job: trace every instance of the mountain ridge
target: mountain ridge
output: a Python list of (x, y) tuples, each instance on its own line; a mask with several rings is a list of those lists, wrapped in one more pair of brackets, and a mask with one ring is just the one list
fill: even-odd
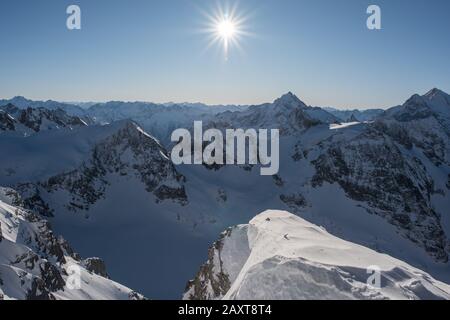
[[(285, 211), (268, 210), (258, 215), (247, 224), (233, 227), (226, 230), (209, 250), (209, 259), (200, 269), (195, 279), (188, 283), (184, 296), (185, 300), (239, 300), (254, 299), (263, 300), (336, 299), (340, 300), (355, 299), (383, 300), (388, 299), (450, 299), (450, 286), (435, 280), (424, 272), (390, 257), (332, 236), (324, 229)], [(369, 278), (377, 269), (380, 273), (380, 288), (369, 282)]]
[[(54, 223), (56, 232), (64, 235), (85, 256), (100, 254), (108, 264), (111, 276), (151, 297), (177, 298), (187, 279), (192, 277), (204, 258), (207, 244), (212, 243), (218, 232), (229, 226), (244, 223), (268, 208), (289, 211), (315, 224), (324, 226), (330, 233), (344, 239), (388, 254), (426, 271), (439, 280), (450, 282), (448, 267), (450, 219), (446, 213), (450, 200), (450, 177), (448, 136), (445, 130), (445, 113), (400, 121), (396, 119), (397, 112), (409, 112), (405, 105), (372, 120), (347, 123), (317, 109), (307, 106), (291, 93), (275, 103), (247, 107), (242, 110), (206, 113), (200, 109), (190, 112), (188, 107), (157, 107), (149, 113), (147, 107), (136, 104), (136, 109), (121, 105), (115, 114), (109, 109), (103, 110), (95, 124), (69, 130), (63, 128), (39, 132), (28, 137), (14, 137), (0, 133), (0, 150), (7, 150), (0, 162), (0, 184), (17, 188), (32, 210), (53, 213), (47, 218)], [(191, 128), (193, 120), (204, 120), (204, 127), (231, 128), (263, 128), (267, 126), (282, 129), (283, 133), (280, 137), (280, 172), (275, 177), (260, 177), (257, 166), (224, 166), (211, 168), (206, 166), (170, 166), (170, 143), (166, 140), (174, 128)], [(122, 263), (124, 256), (135, 262), (132, 273), (124, 269)], [(160, 247), (161, 238), (174, 254), (166, 255)], [(152, 251), (160, 254), (158, 264), (151, 264), (154, 258)], [(173, 267), (183, 263), (183, 271), (175, 272)], [(107, 239), (117, 239), (112, 250)], [(102, 240), (94, 230), (102, 230)], [(154, 287), (143, 284), (142, 278), (147, 283), (155, 283)], [(437, 102), (432, 107), (441, 110)]]

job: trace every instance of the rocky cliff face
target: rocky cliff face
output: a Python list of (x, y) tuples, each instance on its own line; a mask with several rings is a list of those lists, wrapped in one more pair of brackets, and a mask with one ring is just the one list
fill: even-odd
[(15, 120), (9, 114), (5, 112), (0, 110), (0, 131), (14, 131), (15, 129)]
[(238, 270), (243, 267), (246, 261), (246, 257), (249, 252), (248, 246), (245, 241), (247, 230), (247, 226), (237, 226), (226, 230), (222, 233), (217, 241), (209, 249), (207, 262), (201, 266), (199, 271), (195, 278), (188, 282), (183, 298), (186, 300), (212, 300), (219, 299), (225, 296), (230, 289), (232, 284), (236, 279)]
[(87, 126), (86, 122), (76, 116), (70, 116), (64, 111), (60, 109), (50, 110), (43, 108), (27, 108), (22, 110), (11, 104), (8, 104), (0, 108), (0, 131), (17, 131), (22, 134), (27, 135), (39, 132), (64, 128), (74, 129), (72, 128)]
[[(119, 299), (142, 298), (142, 296), (106, 278), (106, 271), (101, 259), (93, 258), (82, 261), (79, 255), (75, 253), (64, 239), (56, 237), (47, 221), (34, 214), (14, 205), (20, 202), (20, 196), (12, 189), (0, 188), (0, 299), (54, 300), (59, 299), (103, 299), (114, 298)], [(81, 288), (71, 289), (66, 285), (72, 270), (79, 270)]]
[(200, 269), (195, 279), (188, 282), (184, 296), (188, 300), (213, 300), (218, 297), (222, 297), (227, 293), (231, 286), (229, 275), (223, 270), (222, 252), (225, 239), (230, 236), (232, 230), (230, 229), (222, 233), (222, 234), (217, 242), (214, 243), (208, 252), (208, 259), (206, 263), (200, 267)]
[(322, 110), (322, 113), (318, 113), (314, 108), (307, 107), (301, 100), (292, 93), (289, 93), (284, 95), (270, 104), (265, 104), (256, 106), (252, 106), (245, 110), (233, 112), (225, 112), (217, 115), (208, 122), (208, 127), (212, 127), (224, 130), (230, 128), (240, 128), (244, 129), (251, 128), (279, 129), (281, 135), (298, 134), (309, 128), (324, 122), (336, 120), (332, 115)]
[(398, 140), (409, 141), (408, 135), (392, 137), (386, 131), (382, 131), (376, 126), (371, 126), (361, 134), (351, 140), (346, 140), (338, 142), (330, 140), (323, 154), (313, 161), (316, 171), (312, 181), (313, 187), (321, 186), (325, 182), (332, 183), (338, 183), (350, 198), (360, 202), (366, 207), (369, 212), (380, 215), (399, 228), (399, 231), (412, 241), (422, 247), (437, 261), (448, 262), (447, 237), (442, 228), (439, 215), (444, 212), (436, 212), (431, 201), (432, 196), (439, 191), (427, 167), (417, 154), (408, 151), (404, 145), (398, 144)]
[(130, 121), (124, 121), (115, 133), (95, 145), (89, 160), (83, 163), (81, 167), (75, 170), (55, 176), (45, 181), (34, 184), (20, 185), (21, 193), (29, 195), (25, 199), (28, 208), (32, 209), (41, 208), (47, 206), (40, 196), (40, 192), (54, 193), (58, 191), (67, 191), (71, 199), (65, 205), (70, 211), (86, 211), (99, 200), (103, 198), (106, 190), (110, 184), (108, 177), (115, 175), (129, 178), (133, 177), (142, 183), (147, 192), (154, 194), (158, 201), (172, 201), (185, 206), (188, 202), (184, 184), (185, 178), (177, 172), (164, 149), (155, 139), (144, 132), (134, 123)]

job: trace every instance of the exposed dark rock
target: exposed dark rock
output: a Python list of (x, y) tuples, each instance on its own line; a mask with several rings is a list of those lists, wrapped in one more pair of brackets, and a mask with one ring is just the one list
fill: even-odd
[(33, 270), (34, 269), (36, 264), (39, 260), (40, 259), (38, 255), (31, 251), (27, 253), (17, 257), (13, 264), (17, 265), (22, 264), (25, 268), (29, 270)]
[(70, 116), (64, 111), (60, 109), (56, 110), (50, 110), (43, 108), (29, 108), (21, 111), (18, 117), (18, 121), (27, 127), (31, 129), (36, 132), (43, 130), (51, 130), (52, 127), (45, 128), (41, 127), (43, 126), (44, 119), (50, 122), (54, 125), (64, 128), (65, 127), (71, 127), (86, 126), (86, 123), (79, 118)]
[(45, 286), (45, 282), (42, 279), (38, 278), (33, 278), (32, 282), (31, 287), (28, 291), (26, 297), (27, 300), (55, 300), (55, 298), (51, 293)]
[(226, 190), (221, 188), (219, 189), (218, 190), (217, 201), (220, 202), (225, 203), (227, 200), (228, 199)]
[(8, 114), (6, 112), (0, 111), (0, 131), (14, 131), (15, 129), (15, 122), (13, 118)]
[(106, 177), (109, 174), (116, 174), (122, 176), (135, 176), (143, 182), (148, 192), (154, 194), (158, 201), (172, 200), (182, 205), (186, 205), (188, 201), (184, 186), (185, 178), (176, 171), (165, 150), (157, 141), (143, 132), (134, 123), (128, 122), (116, 133), (95, 146), (91, 159), (83, 164), (79, 169), (52, 177), (40, 185), (45, 191), (52, 193), (62, 188), (71, 194), (71, 199), (65, 206), (73, 212), (88, 210), (91, 206), (104, 197), (108, 184)]
[(294, 152), (292, 156), (292, 159), (297, 162), (303, 159), (304, 157), (304, 155), (301, 146), (298, 144), (296, 144), (294, 148)]
[(420, 160), (414, 157), (407, 157), (396, 143), (403, 141), (402, 145), (408, 145), (408, 137), (400, 128), (402, 138), (393, 139), (379, 128), (386, 128), (377, 124), (351, 141), (346, 141), (339, 143), (331, 143), (325, 153), (312, 162), (316, 169), (316, 173), (312, 180), (313, 187), (317, 187), (326, 182), (331, 184), (338, 183), (349, 197), (357, 201), (364, 202), (374, 209), (373, 212), (383, 217), (398, 228), (406, 237), (422, 246), (430, 255), (438, 261), (444, 262), (448, 261), (448, 254), (446, 250), (446, 237), (441, 225), (439, 215), (435, 212), (431, 203), (431, 196), (435, 192), (433, 180), (428, 174), (425, 167)]
[(15, 186), (15, 188), (20, 196), (16, 197), (13, 203), (16, 206), (22, 207), (42, 216), (47, 217), (53, 217), (53, 211), (46, 202), (42, 199), (40, 190), (38, 184), (26, 183)]
[(129, 296), (129, 300), (136, 301), (142, 301), (147, 300), (144, 296), (134, 291), (133, 291), (131, 292), (130, 292)]
[(296, 211), (307, 206), (307, 202), (305, 198), (302, 194), (292, 194), (290, 195), (282, 195), (280, 196), (280, 200), (286, 204), (291, 210)]
[[(185, 292), (190, 292), (189, 300), (204, 300), (213, 299), (225, 295), (229, 290), (231, 286), (231, 283), (227, 274), (222, 271), (222, 267), (221, 252), (223, 248), (223, 242), (225, 238), (229, 237), (233, 229), (231, 228), (222, 233), (218, 241), (214, 243), (208, 252), (208, 260), (201, 268), (194, 280), (188, 282)], [(209, 293), (210, 289), (212, 289), (214, 296), (210, 298)], [(215, 267), (219, 267), (220, 271), (214, 270)], [(220, 265), (213, 265), (218, 262)]]
[(49, 290), (51, 292), (55, 292), (64, 289), (65, 283), (57, 267), (50, 263), (46, 261), (45, 261), (40, 264), (41, 278), (44, 284), (45, 288)]
[(185, 206), (188, 202), (186, 192), (184, 186), (179, 188), (175, 188), (163, 185), (154, 191), (155, 196), (161, 201), (167, 200), (171, 200), (176, 201), (180, 204)]
[(89, 271), (93, 273), (101, 276), (105, 278), (109, 278), (109, 277), (106, 270), (106, 266), (103, 260), (99, 258), (90, 258), (83, 260), (83, 264), (86, 268)]
[(272, 176), (276, 185), (279, 187), (283, 187), (284, 186), (284, 182), (281, 177), (277, 174), (277, 175)]

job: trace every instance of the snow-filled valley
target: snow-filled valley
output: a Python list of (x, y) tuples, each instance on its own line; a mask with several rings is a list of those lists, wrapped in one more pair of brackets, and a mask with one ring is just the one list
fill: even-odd
[[(82, 257), (97, 256), (104, 259), (110, 278), (152, 299), (180, 299), (189, 280), (194, 278), (200, 267), (208, 258), (208, 249), (222, 231), (233, 225), (265, 224), (265, 214), (253, 218), (266, 210), (286, 210), (297, 216), (272, 211), (275, 229), (255, 240), (255, 233), (247, 226), (240, 226), (230, 245), (237, 246), (227, 256), (229, 284), (219, 295), (198, 295), (193, 298), (316, 298), (322, 296), (333, 298), (449, 298), (450, 270), (449, 258), (450, 250), (450, 96), (436, 88), (423, 96), (415, 95), (404, 104), (384, 112), (344, 114), (307, 106), (290, 92), (274, 102), (258, 106), (163, 105), (113, 102), (95, 105), (86, 110), (70, 105), (50, 102), (41, 103), (18, 98), (0, 103), (0, 186), (14, 189), (20, 197), (20, 207), (50, 222), (55, 233), (64, 237)], [(233, 166), (173, 165), (170, 159), (170, 132), (177, 128), (191, 128), (195, 120), (201, 120), (211, 128), (280, 128), (280, 172), (274, 177), (260, 176), (258, 166)], [(365, 268), (370, 264), (383, 266), (387, 286), (376, 294), (364, 287)], [(1, 268), (9, 268), (16, 251), (0, 250)], [(111, 295), (108, 290), (103, 296), (93, 294), (91, 298), (124, 298)], [(283, 234), (282, 240), (272, 241), (272, 232)], [(2, 219), (3, 238), (9, 229)], [(25, 292), (14, 294), (16, 298), (25, 298)], [(18, 286), (12, 278), (8, 288)], [(268, 287), (254, 285), (264, 281)], [(4, 295), (10, 296), (0, 282)], [(303, 281), (309, 277), (317, 281)]]

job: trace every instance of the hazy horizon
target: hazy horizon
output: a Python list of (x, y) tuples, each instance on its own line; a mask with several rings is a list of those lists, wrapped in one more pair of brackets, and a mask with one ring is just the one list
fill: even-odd
[(402, 101), (396, 104), (389, 106), (358, 107), (338, 107), (331, 105), (319, 106), (321, 105), (313, 105), (304, 100), (294, 92), (288, 91), (280, 95), (269, 101), (253, 104), (242, 104), (238, 103), (224, 104), (210, 104), (200, 101), (167, 101), (163, 102), (140, 100), (114, 100), (116, 99), (100, 101), (68, 101), (52, 99), (35, 99), (22, 95), (17, 95), (10, 98), (4, 97), (0, 97), (0, 100), (11, 100), (19, 97), (27, 99), (27, 100), (44, 102), (49, 101), (53, 101), (66, 104), (76, 105), (91, 104), (93, 105), (98, 104), (104, 104), (112, 102), (137, 103), (143, 103), (163, 105), (166, 104), (192, 104), (190, 105), (201, 104), (209, 107), (232, 106), (241, 107), (256, 106), (274, 102), (277, 99), (288, 93), (292, 93), (308, 106), (312, 107), (331, 108), (344, 111), (359, 110), (382, 109), (387, 110), (387, 109), (401, 105), (415, 94), (423, 95), (434, 89), (438, 89), (448, 94), (448, 92), (439, 88), (431, 88), (425, 92), (416, 92), (412, 93)]

